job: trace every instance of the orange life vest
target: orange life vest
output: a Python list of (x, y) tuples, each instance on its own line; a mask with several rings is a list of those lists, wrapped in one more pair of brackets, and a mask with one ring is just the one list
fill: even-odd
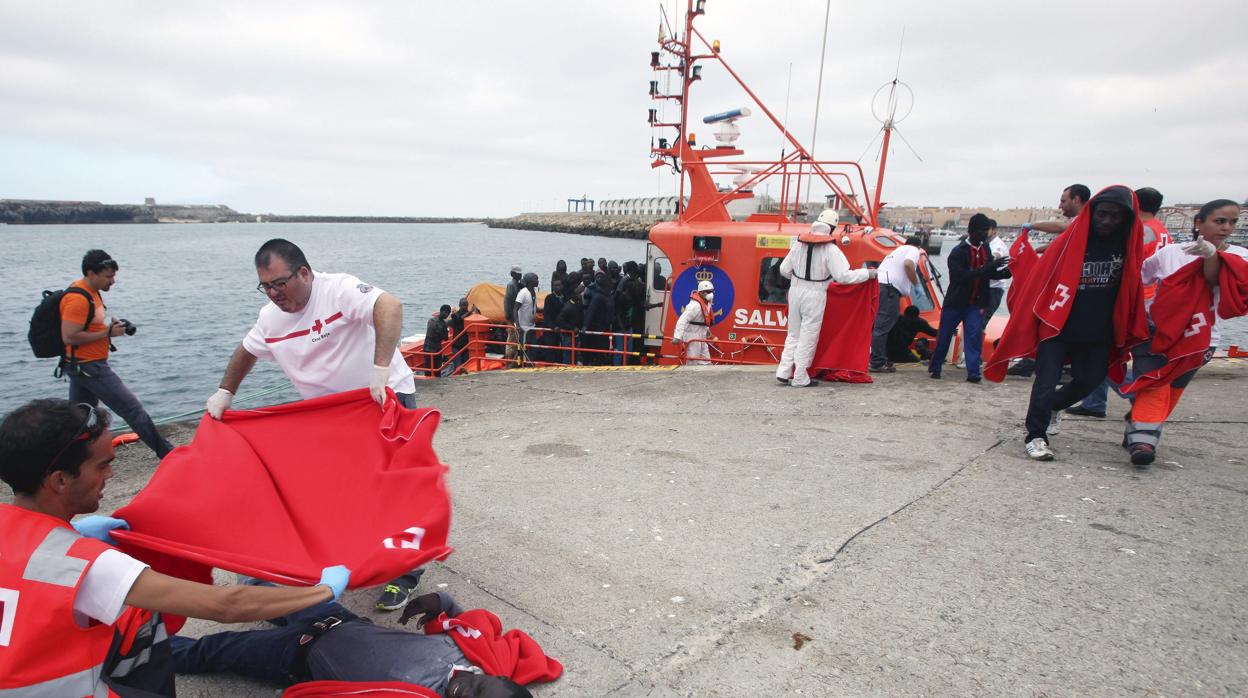
[(74, 619), (73, 605), (76, 593), (89, 568), (110, 545), (80, 535), (62, 519), (0, 503), (0, 600), (0, 692), (6, 696), (23, 697), (62, 696), (66, 698), (98, 698), (119, 696), (104, 684), (104, 665), (114, 637), (114, 627), (91, 621), (87, 628), (80, 627)]
[(709, 329), (714, 321), (713, 310), (711, 304), (696, 291), (691, 293), (691, 300), (697, 303), (703, 316), (703, 322), (699, 323), (695, 321), (690, 324), (705, 325)]

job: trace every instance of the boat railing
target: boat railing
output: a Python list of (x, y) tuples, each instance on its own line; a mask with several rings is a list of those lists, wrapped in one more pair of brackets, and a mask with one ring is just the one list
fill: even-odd
[[(771, 343), (761, 336), (733, 340), (713, 338), (688, 340), (679, 344), (677, 353), (662, 353), (661, 348), (646, 345), (645, 340), (659, 340), (668, 346), (670, 338), (660, 335), (626, 332), (557, 329), (538, 327), (529, 330), (526, 337), (514, 336), (512, 326), (501, 323), (478, 323), (476, 332), (459, 348), (455, 348), (455, 336), (445, 340), (441, 351), (430, 352), (414, 347), (404, 348), (402, 354), (417, 379), (431, 379), (502, 368), (550, 368), (576, 366), (633, 366), (666, 363), (687, 364), (689, 345), (707, 344), (710, 363), (728, 365), (761, 365), (778, 363), (783, 346)], [(762, 348), (765, 357), (749, 351)], [(493, 336), (496, 330), (504, 336), (500, 339)]]

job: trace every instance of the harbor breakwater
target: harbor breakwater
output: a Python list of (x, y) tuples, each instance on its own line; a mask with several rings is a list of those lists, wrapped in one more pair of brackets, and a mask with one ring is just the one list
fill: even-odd
[(650, 229), (655, 223), (665, 218), (654, 216), (609, 216), (596, 213), (527, 213), (507, 218), (486, 220), (486, 225), (493, 228), (532, 230), (633, 239), (646, 239)]

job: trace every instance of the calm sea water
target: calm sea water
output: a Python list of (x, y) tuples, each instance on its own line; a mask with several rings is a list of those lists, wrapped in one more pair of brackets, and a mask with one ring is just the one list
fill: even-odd
[[(0, 226), (8, 282), (0, 288), (0, 414), (36, 397), (65, 396), (68, 384), (51, 376), (55, 361), (33, 359), (26, 338), (30, 315), (43, 289), (62, 288), (80, 276), (78, 268), (83, 251), (96, 247), (106, 249), (121, 265), (116, 285), (104, 296), (110, 313), (138, 324), (138, 334), (118, 338), (110, 363), (157, 419), (200, 409), (218, 383), (231, 352), (254, 321), (266, 299), (257, 290), (252, 258), (256, 249), (268, 238), (283, 237), (299, 243), (317, 270), (351, 273), (398, 296), (404, 302), (404, 334), (423, 333), (427, 318), (443, 303), (454, 304), (471, 286), (484, 280), (504, 284), (513, 263), (538, 273), (544, 290), (557, 259), (565, 259), (574, 270), (582, 257), (643, 261), (646, 242), (544, 232), (491, 229), (479, 224), (206, 224), (198, 225)], [(273, 404), (298, 397), (272, 362), (259, 362), (240, 390), (240, 397), (274, 385), (286, 387), (248, 404)], [(1228, 322), (1222, 345), (1247, 343), (1248, 320)], [(936, 261), (944, 274), (946, 254)], [(946, 253), (956, 243), (945, 241)]]
[[(398, 296), (404, 302), (404, 335), (423, 333), (427, 319), (443, 302), (454, 306), (471, 286), (482, 281), (505, 284), (511, 264), (537, 272), (545, 290), (556, 261), (564, 258), (574, 270), (582, 257), (644, 261), (646, 242), (533, 231), (491, 229), (478, 224), (267, 224), (127, 225), (1, 226), (0, 233), (8, 282), (0, 288), (0, 414), (35, 397), (65, 397), (68, 383), (52, 378), (55, 359), (34, 359), (26, 339), (30, 316), (44, 289), (63, 288), (78, 277), (81, 257), (88, 248), (104, 248), (121, 265), (115, 286), (103, 297), (110, 313), (138, 324), (137, 335), (117, 337), (110, 363), (156, 419), (199, 409), (218, 384), (231, 352), (254, 322), (266, 298), (257, 291), (252, 255), (265, 240), (281, 236), (299, 244), (316, 270), (351, 273)], [(273, 363), (261, 361), (242, 385), (239, 396), (287, 381)], [(298, 398), (289, 387), (256, 403), (270, 404)]]

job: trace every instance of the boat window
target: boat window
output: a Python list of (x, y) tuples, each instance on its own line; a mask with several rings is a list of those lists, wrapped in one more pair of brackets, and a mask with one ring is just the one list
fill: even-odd
[(666, 291), (666, 286), (671, 270), (670, 261), (665, 257), (661, 257), (653, 260), (650, 278), (651, 288), (656, 291)]
[(894, 248), (898, 246), (898, 243), (890, 236), (883, 234), (879, 234), (874, 237), (876, 243), (885, 248)]
[(758, 299), (762, 303), (787, 304), (787, 293), (790, 286), (790, 280), (781, 275), (779, 269), (784, 257), (768, 257), (761, 260)]
[(913, 305), (917, 306), (920, 312), (925, 312), (933, 309), (935, 304), (931, 296), (929, 287), (930, 282), (925, 274), (920, 273), (920, 283), (913, 285), (910, 298)]

